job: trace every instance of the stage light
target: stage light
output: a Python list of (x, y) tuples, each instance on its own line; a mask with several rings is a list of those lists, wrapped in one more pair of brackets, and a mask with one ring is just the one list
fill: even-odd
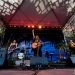
[(11, 24), (10, 27), (12, 27)]
[(23, 0), (0, 0), (0, 14), (4, 16), (7, 15), (13, 14), (16, 10), (21, 4)]
[(36, 26), (32, 25), (32, 29), (33, 28)]
[(30, 25), (28, 25), (28, 28), (30, 28)]
[(60, 28), (62, 28), (61, 26)]
[(42, 26), (40, 25), (37, 27), (40, 29), (42, 29)]
[(16, 27), (15, 24), (14, 27)]

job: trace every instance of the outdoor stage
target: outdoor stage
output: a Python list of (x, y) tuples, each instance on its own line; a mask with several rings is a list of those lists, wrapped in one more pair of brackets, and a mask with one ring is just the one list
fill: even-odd
[(75, 75), (75, 69), (51, 69), (47, 70), (41, 70), (37, 71), (35, 70), (36, 71), (26, 70), (0, 70), (0, 75)]

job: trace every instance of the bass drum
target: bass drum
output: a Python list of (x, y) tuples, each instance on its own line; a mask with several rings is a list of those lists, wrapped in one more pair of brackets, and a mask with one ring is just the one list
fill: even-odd
[(25, 56), (24, 53), (19, 53), (18, 55), (18, 59), (22, 60), (22, 58), (23, 60)]

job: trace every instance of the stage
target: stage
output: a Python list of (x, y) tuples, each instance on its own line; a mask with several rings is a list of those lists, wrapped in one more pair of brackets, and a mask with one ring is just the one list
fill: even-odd
[(75, 0), (0, 0), (0, 75), (75, 75), (75, 36)]
[(0, 70), (0, 75), (75, 75), (75, 69), (50, 69), (46, 70), (34, 70), (36, 71), (30, 70)]

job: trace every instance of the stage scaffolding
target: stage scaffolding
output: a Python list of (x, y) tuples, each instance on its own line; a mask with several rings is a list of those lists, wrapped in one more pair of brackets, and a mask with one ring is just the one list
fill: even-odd
[(62, 31), (64, 35), (64, 38), (67, 48), (69, 45), (70, 40), (73, 40), (75, 43), (75, 14), (74, 14), (65, 25)]

